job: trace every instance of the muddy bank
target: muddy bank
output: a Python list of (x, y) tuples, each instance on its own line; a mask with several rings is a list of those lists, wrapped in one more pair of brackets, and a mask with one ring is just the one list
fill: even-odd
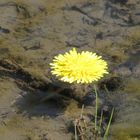
[[(60, 53), (63, 53), (74, 47), (79, 51), (86, 50), (95, 52), (100, 55), (108, 62), (110, 74), (97, 83), (99, 95), (100, 111), (107, 108), (106, 113), (109, 114), (112, 107), (115, 107), (115, 113), (109, 137), (110, 140), (135, 139), (140, 139), (140, 90), (139, 86), (140, 82), (140, 72), (139, 68), (140, 64), (140, 13), (139, 14), (140, 4), (139, 0), (127, 0), (123, 1), (119, 0), (76, 0), (72, 1), (62, 0), (41, 1), (35, 0), (24, 1), (12, 0), (14, 1), (0, 0), (0, 14), (1, 18), (0, 27), (0, 110), (0, 139), (8, 140), (10, 136), (11, 140), (19, 139), (17, 140), (71, 140), (74, 136), (72, 124), (75, 119), (80, 115), (82, 104), (85, 104), (84, 112), (88, 122), (92, 122), (94, 118), (95, 108), (95, 95), (93, 91), (93, 84), (85, 86), (70, 85), (61, 82), (54, 78), (50, 73), (50, 69), (49, 64), (54, 56)], [(109, 92), (106, 92), (105, 85)], [(46, 99), (46, 94), (49, 95)]]

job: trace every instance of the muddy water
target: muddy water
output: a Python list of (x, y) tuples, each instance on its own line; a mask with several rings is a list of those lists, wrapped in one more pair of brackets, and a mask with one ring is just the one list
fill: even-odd
[[(128, 0), (126, 1), (116, 0), (45, 0), (47, 1), (31, 0), (27, 1), (25, 0), (1, 0), (0, 3), (0, 85), (0, 140), (29, 140), (69, 140), (73, 139), (73, 127), (72, 123), (80, 114), (82, 104), (86, 104), (84, 112), (89, 122), (92, 121), (95, 110), (95, 97), (92, 89), (93, 85), (88, 85), (85, 87), (74, 85), (66, 85), (52, 78), (50, 72), (49, 65), (54, 55), (65, 52), (73, 47), (77, 47), (78, 51), (87, 50), (95, 52), (103, 56), (106, 61), (108, 61), (110, 74), (98, 83), (99, 97), (101, 108), (111, 106), (115, 106), (115, 113), (109, 137), (110, 140), (140, 140), (140, 60), (140, 4), (139, 0)], [(43, 100), (47, 94), (52, 95), (53, 93), (56, 97), (50, 100)], [(57, 95), (58, 91), (70, 99), (65, 100), (63, 97)], [(109, 91), (108, 95), (105, 91), (103, 84), (105, 84)]]

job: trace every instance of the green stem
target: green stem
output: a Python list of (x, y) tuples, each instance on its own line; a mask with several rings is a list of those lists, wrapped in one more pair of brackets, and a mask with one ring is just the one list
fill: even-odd
[(101, 111), (100, 121), (98, 129), (98, 133), (99, 135), (101, 131), (101, 127), (103, 118), (103, 111)]
[(96, 106), (95, 119), (95, 133), (97, 130), (97, 120), (98, 108), (98, 96), (95, 84), (94, 87), (94, 88), (96, 96)]
[(107, 126), (103, 139), (103, 140), (107, 140), (107, 138), (109, 130), (111, 123), (114, 112), (114, 108), (113, 107), (111, 114), (108, 125)]
[(75, 129), (75, 140), (78, 140), (77, 133), (77, 127), (76, 120), (74, 125)]

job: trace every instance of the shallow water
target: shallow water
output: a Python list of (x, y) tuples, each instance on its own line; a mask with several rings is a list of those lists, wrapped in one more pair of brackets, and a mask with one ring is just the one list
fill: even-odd
[[(140, 60), (140, 13), (139, 15), (140, 4), (139, 0), (129, 0), (125, 2), (114, 0), (66, 0), (48, 0), (44, 1), (32, 0), (27, 1), (25, 0), (20, 1), (16, 0), (11, 1), (5, 0), (1, 0), (0, 5), (0, 90), (0, 139), (5, 140), (17, 140), (71, 140), (74, 134), (71, 128), (72, 122), (81, 114), (81, 104), (85, 104), (84, 114), (89, 122), (92, 121), (95, 110), (95, 97), (92, 90), (93, 84), (85, 87), (74, 85), (67, 85), (51, 78), (49, 65), (54, 55), (65, 52), (75, 46), (78, 51), (85, 50), (93, 51), (102, 56), (108, 62), (110, 74), (103, 79), (97, 84), (99, 93), (100, 108), (115, 106), (115, 112), (109, 135), (110, 140), (140, 140)], [(46, 94), (55, 94), (59, 92), (69, 99), (56, 95), (55, 99), (46, 101), (42, 100)], [(108, 95), (102, 85), (105, 84), (109, 91)]]

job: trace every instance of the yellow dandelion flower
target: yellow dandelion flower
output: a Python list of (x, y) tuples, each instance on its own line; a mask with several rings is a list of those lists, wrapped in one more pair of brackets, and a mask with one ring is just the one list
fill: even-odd
[(94, 53), (86, 51), (82, 51), (81, 53), (78, 53), (74, 47), (73, 49), (68, 52), (67, 51), (64, 55), (60, 54), (57, 56), (55, 56), (52, 63), (50, 63), (51, 69), (51, 73), (57, 77), (62, 81), (71, 83), (75, 82), (80, 83), (92, 83), (93, 81), (97, 81), (106, 74), (108, 73), (107, 70), (107, 65), (106, 61), (103, 60), (101, 56), (96, 55), (96, 53)]

